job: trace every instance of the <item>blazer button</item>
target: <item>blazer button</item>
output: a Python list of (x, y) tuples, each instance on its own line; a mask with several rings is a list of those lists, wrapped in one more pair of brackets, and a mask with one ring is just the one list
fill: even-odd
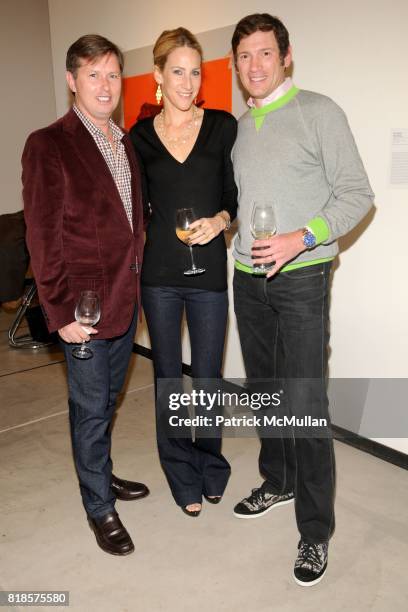
[(133, 271), (137, 270), (137, 268), (136, 264), (131, 264), (130, 266), (130, 270)]

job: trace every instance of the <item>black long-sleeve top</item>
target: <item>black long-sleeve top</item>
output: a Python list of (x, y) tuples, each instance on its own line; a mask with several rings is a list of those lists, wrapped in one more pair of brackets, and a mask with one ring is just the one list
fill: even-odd
[(176, 237), (176, 209), (193, 207), (197, 217), (211, 217), (221, 210), (228, 211), (232, 220), (237, 214), (237, 190), (234, 180), (231, 158), (231, 150), (236, 137), (237, 123), (234, 117), (225, 111), (205, 109), (201, 127), (192, 151), (183, 163), (176, 160), (161, 142), (153, 126), (153, 118), (144, 119), (135, 124), (129, 132), (141, 165), (146, 194), (152, 212), (147, 231), (142, 271), (142, 283), (146, 285), (192, 287), (220, 292), (227, 288), (226, 249), (223, 232), (206, 245), (195, 245), (193, 250), (196, 266), (206, 268), (205, 274), (195, 276), (184, 276), (183, 271), (191, 264), (189, 248)]

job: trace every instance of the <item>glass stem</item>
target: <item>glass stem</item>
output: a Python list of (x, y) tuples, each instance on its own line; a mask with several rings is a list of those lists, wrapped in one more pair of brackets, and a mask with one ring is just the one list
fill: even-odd
[(196, 267), (193, 256), (193, 247), (190, 245), (189, 244), (190, 254), (191, 254), (192, 268), (194, 271), (196, 268)]

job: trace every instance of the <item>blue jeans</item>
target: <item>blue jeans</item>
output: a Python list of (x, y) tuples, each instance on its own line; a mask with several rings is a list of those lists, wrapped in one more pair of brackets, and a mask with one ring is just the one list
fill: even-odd
[[(236, 269), (234, 277), (234, 303), (246, 372), (248, 379), (290, 380), (295, 391), (290, 397), (289, 414), (300, 416), (309, 413), (329, 420), (325, 379), (327, 366), (329, 291), (330, 262), (305, 267), (279, 274), (268, 280)], [(313, 543), (327, 542), (334, 529), (334, 498), (335, 478), (334, 455), (331, 437), (282, 437), (261, 437), (261, 449), (259, 457), (259, 467), (270, 491), (277, 494), (295, 491), (295, 509), (299, 532), (304, 540)], [(311, 379), (312, 384), (303, 386), (295, 380)]]
[[(183, 313), (185, 309), (191, 347), (191, 365), (193, 378), (221, 378), (221, 372), (228, 307), (228, 299), (227, 292), (216, 292), (198, 289), (166, 286), (155, 287), (144, 285), (142, 289), (142, 301), (150, 336), (156, 382), (160, 378), (182, 379), (182, 369), (181, 325)], [(201, 503), (202, 495), (221, 496), (229, 478), (230, 466), (221, 453), (221, 438), (196, 438), (194, 442), (189, 438), (169, 438), (161, 423), (161, 419), (157, 417), (157, 438), (160, 461), (169, 483), (174, 499), (178, 505), (185, 506), (194, 503)]]
[(132, 351), (137, 321), (137, 307), (130, 326), (124, 335), (110, 339), (92, 339), (86, 344), (93, 351), (93, 357), (87, 360), (80, 360), (72, 357), (72, 350), (77, 345), (61, 342), (65, 355), (67, 368), (69, 395), (69, 408), (73, 454), (80, 485), (83, 504), (89, 517), (98, 518), (114, 510), (115, 497), (111, 489), (112, 463), (110, 456), (111, 446), (111, 424), (116, 406), (116, 400), (124, 382)]

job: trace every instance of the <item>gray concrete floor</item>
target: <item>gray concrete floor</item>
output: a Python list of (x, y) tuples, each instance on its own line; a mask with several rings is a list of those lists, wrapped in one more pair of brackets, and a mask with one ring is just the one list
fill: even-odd
[(408, 589), (406, 575), (408, 555), (408, 492), (406, 471), (336, 442), (338, 481), (336, 509), (337, 529), (330, 546), (328, 575), (318, 586), (306, 589), (296, 585), (291, 576), (298, 541), (293, 506), (282, 507), (257, 520), (237, 520), (232, 515), (233, 505), (260, 482), (257, 470), (258, 442), (254, 439), (225, 439), (224, 451), (232, 466), (232, 475), (222, 503), (215, 507), (205, 502), (200, 518), (194, 519), (185, 516), (173, 502), (158, 462), (154, 431), (152, 372), (150, 360), (137, 356), (133, 358), (114, 429), (112, 454), (116, 473), (122, 477), (145, 481), (151, 489), (151, 496), (137, 502), (117, 502), (117, 508), (135, 543), (136, 552), (128, 557), (118, 558), (105, 554), (98, 548), (84, 516), (73, 466), (69, 439), (64, 366), (62, 356), (56, 348), (34, 352), (8, 349), (5, 332), (11, 317), (0, 311), (0, 479), (1, 483), (0, 568), (0, 590), (70, 590), (70, 608), (74, 610), (110, 612), (138, 611), (259, 612), (274, 610), (281, 612), (326, 610), (333, 611), (408, 611)]

